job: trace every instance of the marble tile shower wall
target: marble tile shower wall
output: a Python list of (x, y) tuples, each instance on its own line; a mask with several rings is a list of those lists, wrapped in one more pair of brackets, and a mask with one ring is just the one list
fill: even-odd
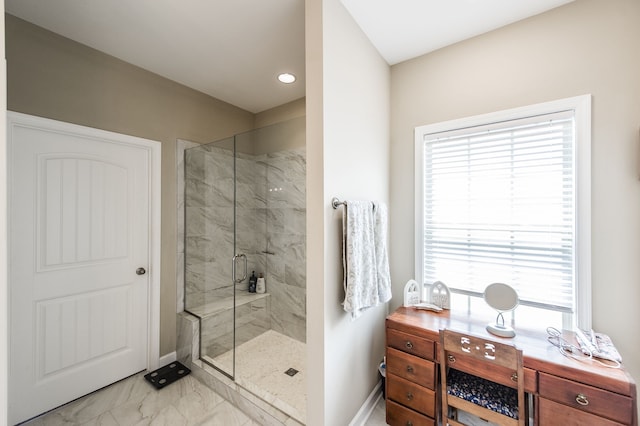
[(267, 210), (267, 251), (274, 253), (267, 256), (267, 290), (271, 297), (271, 328), (279, 332), (302, 342), (306, 342), (306, 151), (304, 147), (293, 150), (282, 151), (266, 155)]
[(264, 162), (258, 160), (255, 156), (239, 153), (236, 159), (236, 237), (237, 249), (239, 253), (245, 253), (247, 257), (248, 269), (247, 278), (238, 288), (244, 290), (248, 289), (250, 273), (254, 270), (257, 276), (260, 272), (265, 273), (267, 268), (265, 251), (267, 235), (266, 211), (267, 203), (266, 184), (266, 166)]
[[(186, 245), (185, 272), (185, 307), (190, 309), (229, 297), (229, 306), (233, 306), (232, 258), (235, 253), (244, 253), (247, 257), (249, 270), (265, 270), (264, 253), (264, 244), (260, 244), (266, 237), (264, 184), (260, 185), (253, 182), (264, 182), (265, 168), (247, 155), (239, 154), (235, 161), (237, 184), (236, 192), (237, 202), (234, 212), (234, 162), (233, 152), (222, 148), (206, 145), (186, 151), (185, 166)], [(248, 278), (236, 286), (240, 290), (247, 290)], [(243, 264), (237, 262), (237, 273), (242, 274)], [(234, 237), (234, 225), (238, 231)], [(234, 251), (234, 238), (237, 245)], [(234, 213), (237, 220), (234, 224)]]
[[(306, 325), (306, 206), (305, 176), (306, 172), (305, 148), (256, 156), (238, 153), (236, 160), (236, 213), (235, 233), (236, 253), (246, 253), (248, 262), (248, 275), (253, 271), (265, 273), (270, 302), (265, 307), (271, 313), (265, 324), (264, 312), (255, 312), (262, 325), (304, 342)], [(234, 251), (234, 165), (233, 152), (216, 146), (205, 145), (186, 151), (185, 164), (186, 249), (185, 266), (185, 307), (189, 310), (227, 297), (232, 307), (231, 261)], [(248, 279), (235, 288), (246, 292)], [(238, 273), (243, 268), (238, 262)]]

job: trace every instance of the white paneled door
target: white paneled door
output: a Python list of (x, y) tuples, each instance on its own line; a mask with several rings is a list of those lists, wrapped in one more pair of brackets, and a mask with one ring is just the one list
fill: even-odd
[(151, 145), (155, 142), (10, 112), (8, 126), (10, 207), (9, 266), (10, 337), (9, 348), (9, 414), (11, 424), (25, 420), (147, 368), (148, 350), (150, 239), (151, 195), (150, 191)]

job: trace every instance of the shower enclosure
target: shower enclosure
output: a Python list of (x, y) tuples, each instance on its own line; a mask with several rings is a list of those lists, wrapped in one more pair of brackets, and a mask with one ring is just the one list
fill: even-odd
[[(185, 310), (200, 319), (200, 358), (257, 396), (304, 423), (306, 413), (305, 390), (306, 292), (306, 191), (305, 118), (301, 117), (225, 139), (185, 150), (185, 286), (184, 290)], [(267, 290), (263, 293), (248, 291), (251, 274), (264, 276)]]

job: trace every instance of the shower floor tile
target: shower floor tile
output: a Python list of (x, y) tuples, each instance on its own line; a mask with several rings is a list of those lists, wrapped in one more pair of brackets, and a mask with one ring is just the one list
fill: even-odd
[[(283, 411), (302, 423), (306, 422), (306, 344), (271, 330), (269, 330), (249, 341), (238, 346), (236, 350), (236, 383), (272, 405)], [(212, 359), (217, 364), (230, 365), (234, 352), (230, 351)], [(291, 368), (299, 371), (291, 377), (285, 373)]]

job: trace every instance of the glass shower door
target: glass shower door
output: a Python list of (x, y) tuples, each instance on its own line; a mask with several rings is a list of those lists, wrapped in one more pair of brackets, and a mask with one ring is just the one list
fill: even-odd
[[(239, 386), (285, 411), (300, 422), (305, 420), (305, 404), (304, 361), (306, 334), (306, 188), (305, 117), (253, 130), (221, 141), (195, 147), (185, 152), (185, 229), (185, 309), (200, 318), (200, 359), (231, 378)], [(249, 292), (249, 276), (263, 274), (266, 281), (266, 292)], [(283, 383), (286, 391), (281, 390), (279, 383)]]
[(235, 164), (235, 142), (233, 137), (185, 150), (185, 309), (200, 319), (200, 358), (230, 377), (234, 378), (235, 318), (235, 285), (242, 285), (242, 279), (246, 272), (243, 256), (239, 256), (236, 247), (235, 199), (236, 191)]
[(267, 253), (266, 230), (267, 226), (266, 211), (266, 167), (263, 156), (255, 154), (258, 143), (255, 130), (235, 136), (235, 244), (236, 254), (242, 254), (246, 256), (248, 278), (244, 281), (236, 283), (235, 290), (235, 346), (236, 350), (235, 365), (236, 379), (242, 363), (256, 362), (244, 356), (240, 358), (238, 348), (270, 328), (267, 295), (254, 291), (249, 291), (249, 280), (251, 276), (267, 275), (266, 257)]

